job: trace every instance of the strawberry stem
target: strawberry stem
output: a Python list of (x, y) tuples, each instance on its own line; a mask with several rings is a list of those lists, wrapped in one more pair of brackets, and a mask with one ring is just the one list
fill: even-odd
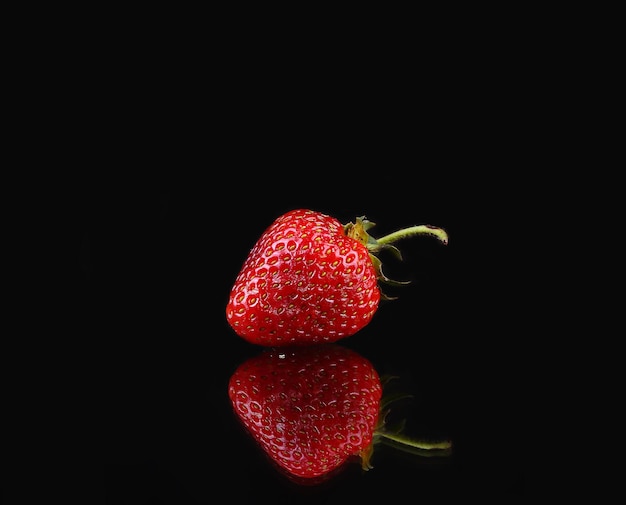
[(446, 231), (441, 228), (429, 225), (418, 225), (399, 230), (377, 239), (376, 240), (377, 245), (384, 245), (391, 244), (399, 240), (410, 237), (423, 234), (432, 235), (439, 239), (444, 245), (448, 245), (448, 236)]
[[(376, 256), (380, 251), (384, 249), (391, 251), (400, 261), (402, 257), (400, 250), (392, 244), (399, 240), (419, 235), (430, 235), (439, 239), (444, 245), (448, 245), (448, 234), (444, 229), (430, 225), (418, 225), (402, 229), (389, 234), (380, 238), (374, 238), (367, 232), (376, 224), (370, 221), (364, 216), (356, 217), (355, 223), (350, 222), (343, 225), (345, 235), (355, 240), (366, 246), (376, 273), (377, 278), (380, 283), (397, 286), (409, 284), (409, 281), (396, 281), (389, 278), (383, 273), (382, 266), (382, 261)], [(393, 300), (396, 298), (388, 296), (381, 290), (381, 298), (385, 300)]]
[[(396, 433), (390, 433), (383, 431), (375, 431), (375, 437), (382, 438), (392, 442), (393, 447), (408, 449), (412, 453), (411, 449), (418, 449), (422, 455), (422, 451), (443, 451), (447, 454), (452, 447), (452, 442), (448, 440), (438, 440), (434, 441), (409, 437)], [(442, 452), (437, 452), (436, 455), (442, 455)]]
[(373, 468), (371, 461), (373, 454), (375, 445), (382, 443), (399, 450), (423, 457), (442, 457), (449, 456), (452, 451), (452, 442), (449, 440), (429, 440), (410, 437), (397, 432), (389, 432), (382, 430), (376, 430), (371, 443), (359, 453), (362, 469), (367, 471)]
[(388, 389), (390, 382), (398, 377), (391, 375), (382, 375), (381, 382), (384, 393), (380, 401), (378, 421), (374, 431), (371, 443), (359, 453), (362, 469), (367, 471), (373, 468), (371, 461), (375, 445), (381, 443), (409, 453), (424, 457), (440, 457), (449, 456), (452, 451), (452, 443), (449, 439), (430, 440), (408, 436), (404, 433), (405, 425), (405, 419), (398, 423), (391, 425), (387, 422), (390, 411), (390, 405), (406, 398), (412, 398), (412, 395), (400, 392), (390, 393)]

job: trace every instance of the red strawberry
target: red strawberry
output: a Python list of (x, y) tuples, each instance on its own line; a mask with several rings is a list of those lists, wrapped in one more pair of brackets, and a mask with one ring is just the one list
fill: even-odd
[(229, 395), (236, 413), (257, 442), (278, 465), (290, 474), (304, 478), (319, 477), (337, 469), (351, 457), (356, 456), (370, 445), (377, 421), (382, 390), (380, 379), (370, 362), (355, 352), (335, 345), (316, 346), (268, 350), (242, 364), (230, 378)]
[(379, 375), (368, 360), (354, 351), (334, 344), (321, 344), (306, 347), (300, 346), (269, 349), (241, 364), (230, 378), (228, 391), (235, 413), (248, 431), (270, 458), (286, 475), (299, 482), (316, 483), (342, 470), (347, 462), (360, 459), (363, 470), (371, 469), (370, 459), (375, 441), (386, 441), (394, 446), (422, 455), (448, 455), (450, 442), (427, 442), (408, 438), (400, 433), (402, 429), (385, 428), (385, 418), (388, 412), (388, 403), (381, 401), (383, 387)]
[(342, 224), (335, 218), (312, 210), (298, 209), (286, 213), (276, 219), (264, 232), (250, 251), (231, 290), (226, 309), (227, 320), (236, 333), (249, 342), (265, 346), (296, 345), (336, 341), (354, 334), (367, 325), (377, 311), (381, 298), (387, 298), (381, 291), (378, 283), (400, 284), (386, 277), (382, 272), (381, 262), (375, 254), (388, 247), (399, 256), (399, 250), (391, 244), (406, 237), (422, 234), (431, 234), (447, 244), (447, 233), (442, 229), (427, 225), (419, 225), (404, 229), (378, 239), (369, 236), (367, 230), (375, 225), (364, 217), (357, 218), (355, 223)]

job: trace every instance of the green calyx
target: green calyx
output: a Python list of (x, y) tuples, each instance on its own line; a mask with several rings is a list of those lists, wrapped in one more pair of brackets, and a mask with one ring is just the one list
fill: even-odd
[[(444, 245), (448, 245), (448, 236), (445, 230), (441, 228), (428, 225), (418, 225), (402, 229), (377, 239), (368, 234), (368, 230), (375, 226), (375, 223), (368, 220), (364, 215), (356, 218), (355, 224), (351, 222), (344, 225), (344, 232), (347, 236), (356, 240), (366, 246), (368, 250), (379, 281), (388, 285), (397, 286), (407, 285), (411, 281), (397, 281), (389, 278), (382, 272), (382, 263), (376, 254), (385, 249), (391, 251), (399, 260), (403, 260), (400, 250), (393, 244), (402, 239), (420, 235), (428, 235), (433, 236), (441, 241)], [(381, 290), (381, 298), (387, 300), (396, 299), (385, 295)]]
[[(397, 449), (422, 457), (442, 457), (449, 456), (452, 451), (452, 443), (449, 439), (430, 440), (406, 435), (404, 431), (406, 423), (404, 419), (392, 426), (387, 423), (388, 415), (391, 410), (390, 405), (406, 398), (413, 398), (408, 394), (397, 393), (392, 395), (385, 394), (381, 401), (378, 420), (371, 443), (359, 453), (362, 469), (367, 471), (373, 468), (371, 461), (375, 445), (382, 443)], [(384, 391), (386, 383), (397, 377), (391, 376), (381, 377)]]

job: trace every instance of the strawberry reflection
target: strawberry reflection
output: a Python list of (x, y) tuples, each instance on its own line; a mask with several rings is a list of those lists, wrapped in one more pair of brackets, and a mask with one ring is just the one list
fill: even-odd
[(268, 349), (242, 363), (230, 377), (228, 392), (234, 411), (248, 432), (270, 458), (287, 476), (300, 483), (313, 484), (323, 481), (339, 472), (350, 461), (360, 461), (363, 470), (370, 470), (374, 444), (383, 442), (423, 455), (447, 455), (452, 447), (449, 441), (434, 442), (411, 439), (403, 435), (403, 425), (388, 426), (386, 421), (391, 404), (403, 396), (395, 394), (388, 398), (382, 393), (388, 378), (379, 376), (371, 362), (353, 350), (336, 344), (321, 344), (312, 346)]

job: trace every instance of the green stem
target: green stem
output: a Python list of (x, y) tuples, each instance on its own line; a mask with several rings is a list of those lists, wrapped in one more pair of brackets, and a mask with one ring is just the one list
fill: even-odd
[(397, 434), (392, 433), (388, 433), (381, 431), (377, 431), (376, 435), (390, 440), (399, 444), (417, 449), (428, 450), (444, 450), (451, 449), (452, 445), (451, 441), (446, 440), (436, 441), (429, 441), (421, 439), (411, 438)]
[(378, 245), (383, 245), (390, 244), (402, 239), (418, 235), (432, 235), (439, 239), (444, 245), (448, 245), (448, 235), (446, 231), (440, 228), (429, 225), (417, 225), (411, 227), (399, 230), (380, 238), (375, 239)]

